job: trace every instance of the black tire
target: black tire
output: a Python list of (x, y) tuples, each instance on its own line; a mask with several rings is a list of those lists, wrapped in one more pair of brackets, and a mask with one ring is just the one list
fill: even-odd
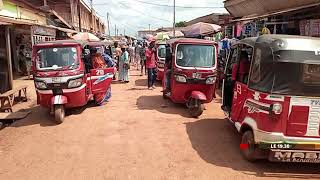
[(242, 136), (241, 144), (248, 144), (248, 147), (246, 148), (240, 148), (242, 156), (247, 160), (251, 162), (253, 162), (257, 160), (257, 147), (255, 143), (254, 138), (253, 132), (249, 130), (250, 131), (246, 131)]
[(202, 114), (204, 110), (204, 104), (200, 103), (202, 104), (199, 104), (195, 107), (189, 107), (189, 111), (192, 117), (197, 118), (202, 115)]
[(59, 124), (63, 123), (65, 115), (65, 109), (63, 105), (55, 105), (54, 110), (54, 118), (55, 122), (57, 122)]
[(163, 100), (164, 99), (168, 99), (168, 97), (166, 95), (165, 89), (162, 93)]

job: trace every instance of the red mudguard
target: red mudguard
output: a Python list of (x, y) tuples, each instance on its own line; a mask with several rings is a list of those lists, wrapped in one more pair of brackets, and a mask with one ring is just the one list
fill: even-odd
[(206, 101), (207, 99), (206, 95), (203, 93), (199, 91), (192, 91), (191, 96), (191, 98), (197, 99), (202, 101)]

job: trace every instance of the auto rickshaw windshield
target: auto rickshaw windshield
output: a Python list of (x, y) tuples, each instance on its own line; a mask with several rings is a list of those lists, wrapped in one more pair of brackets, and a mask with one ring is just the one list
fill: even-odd
[(215, 56), (215, 47), (211, 45), (196, 45), (182, 44), (177, 45), (176, 62), (177, 66), (186, 67), (195, 67), (210, 68), (215, 66), (215, 60), (214, 62)]
[(41, 71), (51, 70), (72, 69), (78, 68), (79, 62), (77, 61), (78, 57), (78, 56), (76, 47), (52, 47), (48, 48), (44, 48), (40, 49), (37, 52), (36, 65), (37, 70), (43, 70)]

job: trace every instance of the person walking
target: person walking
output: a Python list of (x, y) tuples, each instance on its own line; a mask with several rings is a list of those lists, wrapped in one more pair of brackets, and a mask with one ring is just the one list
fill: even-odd
[(156, 61), (155, 57), (156, 53), (155, 46), (155, 41), (151, 41), (149, 46), (147, 50), (146, 51), (146, 65), (148, 72), (148, 89), (155, 89), (155, 85), (154, 85), (156, 78)]
[(32, 64), (31, 57), (31, 51), (32, 51), (30, 46), (28, 43), (27, 48), (25, 45), (21, 45), (20, 48), (18, 56), (19, 58), (20, 69), (22, 70), (23, 74), (23, 75), (27, 75), (29, 80), (31, 79), (30, 75), (32, 74), (30, 73)]
[(146, 52), (146, 47), (147, 47), (146, 43), (143, 43), (142, 47), (140, 49), (140, 53), (139, 51), (140, 57), (141, 72), (140, 76), (143, 76), (143, 71), (145, 75), (147, 75), (146, 60), (146, 54), (145, 56)]
[(120, 57), (119, 64), (119, 81), (127, 83), (129, 82), (129, 73), (130, 65), (129, 58), (129, 54), (127, 50), (127, 46), (126, 45), (122, 45), (121, 48), (122, 53)]
[(140, 43), (141, 42), (138, 42), (135, 48), (135, 59), (137, 66), (137, 70), (139, 70), (139, 62), (141, 65), (140, 61), (141, 63), (141, 59), (140, 52), (142, 47)]

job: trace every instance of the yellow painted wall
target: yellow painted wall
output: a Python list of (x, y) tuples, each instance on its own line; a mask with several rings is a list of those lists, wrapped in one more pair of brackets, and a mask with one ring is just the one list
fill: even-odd
[(10, 1), (4, 0), (3, 3), (3, 7), (4, 8), (0, 9), (0, 16), (4, 16), (17, 19), (17, 20), (21, 19), (25, 21), (29, 21), (34, 23), (42, 25), (46, 25), (46, 19), (45, 14), (42, 13), (35, 9), (29, 9), (22, 7), (20, 7)]

